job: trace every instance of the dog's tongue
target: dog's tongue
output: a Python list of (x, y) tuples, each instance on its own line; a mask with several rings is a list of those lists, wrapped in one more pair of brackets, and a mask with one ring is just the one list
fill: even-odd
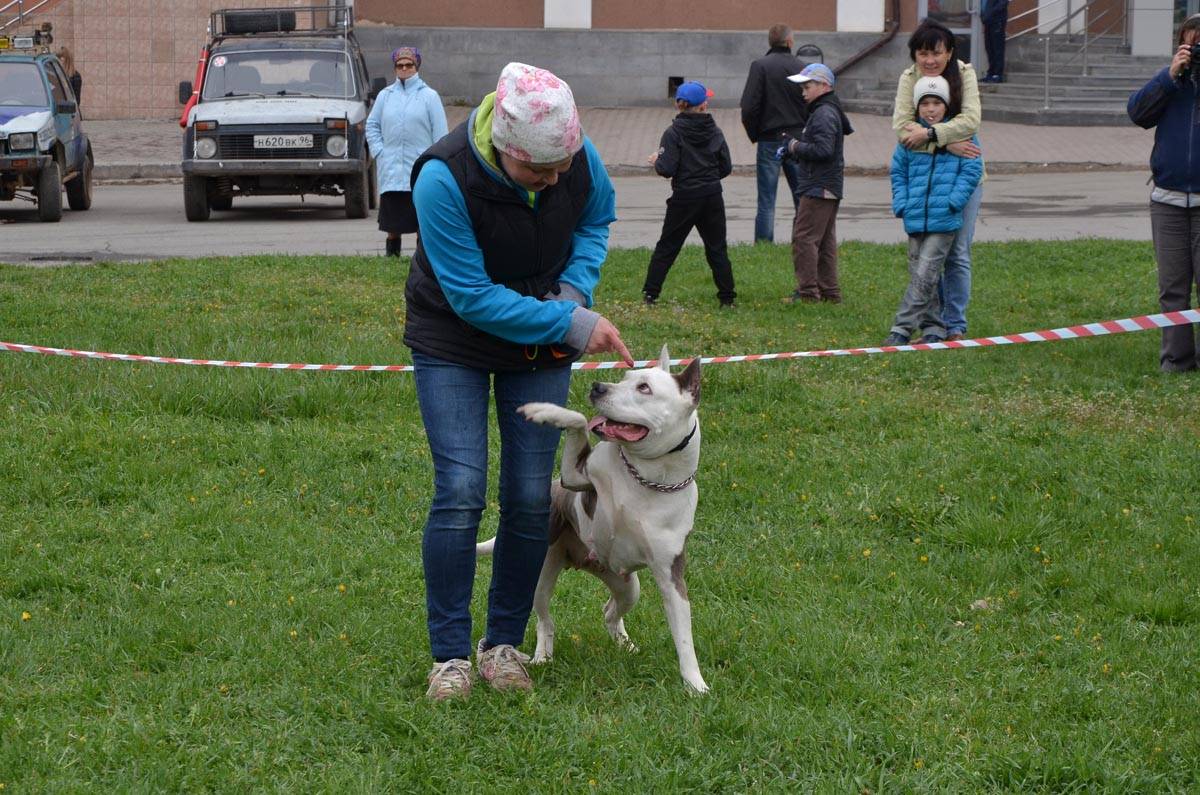
[(597, 435), (605, 438), (616, 439), (623, 441), (634, 442), (641, 440), (648, 434), (649, 430), (643, 426), (612, 421), (603, 416), (597, 416), (590, 421), (588, 425), (589, 430)]

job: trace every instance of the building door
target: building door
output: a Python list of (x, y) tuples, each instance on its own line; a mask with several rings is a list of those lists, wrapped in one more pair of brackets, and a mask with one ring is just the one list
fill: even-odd
[[(980, 0), (918, 0), (918, 19), (930, 18), (947, 26), (959, 40), (959, 57), (962, 61), (965, 55), (971, 64), (979, 65), (982, 54), (982, 30), (979, 18)], [(965, 38), (970, 44), (964, 48), (961, 43)]]

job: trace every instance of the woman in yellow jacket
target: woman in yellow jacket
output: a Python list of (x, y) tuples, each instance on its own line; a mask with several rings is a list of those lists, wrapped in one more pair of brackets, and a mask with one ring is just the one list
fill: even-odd
[[(953, 154), (970, 159), (979, 158), (982, 150), (970, 140), (978, 133), (981, 122), (981, 104), (976, 73), (971, 65), (957, 59), (954, 34), (942, 24), (926, 19), (913, 33), (908, 42), (913, 63), (899, 77), (892, 122), (899, 141), (909, 149), (930, 152), (937, 148), (946, 148)], [(949, 341), (966, 337), (967, 323), (965, 314), (971, 291), (971, 248), (975, 224), (982, 200), (982, 180), (963, 209), (963, 221), (947, 258), (940, 288), (942, 299), (942, 317)], [(942, 76), (952, 89), (946, 120), (931, 127), (920, 126), (914, 120), (913, 88), (920, 77)]]

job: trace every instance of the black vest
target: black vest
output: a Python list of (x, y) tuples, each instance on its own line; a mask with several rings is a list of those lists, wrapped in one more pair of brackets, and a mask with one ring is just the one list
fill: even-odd
[[(479, 162), (467, 137), (473, 116), (427, 150), (414, 164), (411, 181), (414, 186), (424, 163), (435, 158), (446, 162), (462, 194), (487, 273), (491, 280), (525, 295), (540, 298), (554, 289), (573, 251), (573, 236), (591, 190), (591, 178), (586, 153), (581, 148), (557, 183), (539, 192), (535, 210), (513, 188), (494, 179)], [(451, 308), (435, 276), (419, 237), (405, 290), (407, 308), (404, 341), (413, 350), (467, 366), (493, 370), (527, 370), (568, 365), (582, 354), (564, 345), (521, 345), (487, 333), (462, 320)]]

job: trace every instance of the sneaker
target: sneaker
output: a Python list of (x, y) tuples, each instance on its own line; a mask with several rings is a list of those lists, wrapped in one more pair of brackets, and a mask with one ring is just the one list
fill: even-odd
[(435, 663), (428, 677), (428, 686), (426, 697), (435, 701), (442, 701), (452, 699), (466, 699), (473, 685), (472, 665), (467, 659), (452, 659), (442, 663)]
[(834, 304), (840, 304), (843, 302), (843, 298), (839, 295), (824, 295), (819, 299), (823, 302)]
[(532, 690), (533, 684), (524, 666), (530, 661), (530, 657), (520, 652), (513, 645), (501, 644), (484, 651), (485, 638), (481, 638), (477, 648), (477, 662), (480, 675), (495, 689), (500, 691), (515, 690)]
[(819, 301), (819, 297), (804, 295), (797, 291), (793, 291), (791, 294), (782, 299), (782, 302), (786, 304), (807, 303), (815, 303)]
[(732, 309), (736, 308), (736, 303), (732, 300), (722, 300), (719, 304), (719, 309)]
[(896, 332), (891, 332), (885, 339), (882, 344), (882, 346), (893, 346), (908, 345), (910, 341), (908, 337)]
[(920, 342), (924, 344), (942, 343), (946, 340), (934, 334), (926, 334), (921, 337)]
[(643, 298), (642, 303), (646, 306), (652, 306), (656, 305), (657, 301), (657, 296), (652, 295), (648, 293), (643, 293)]
[(964, 333), (960, 332), (952, 332), (946, 337), (946, 341), (959, 341), (965, 339)]

